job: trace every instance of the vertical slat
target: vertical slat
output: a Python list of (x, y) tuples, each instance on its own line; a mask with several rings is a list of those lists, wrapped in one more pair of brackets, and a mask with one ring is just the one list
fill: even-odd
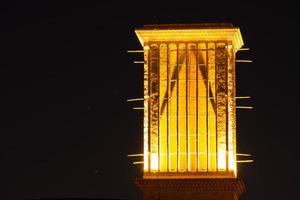
[(169, 64), (168, 62), (169, 68), (169, 88), (168, 88), (170, 96), (169, 101), (169, 128), (170, 132), (169, 136), (170, 142), (169, 146), (170, 148), (170, 171), (175, 172), (173, 171), (177, 171), (177, 101), (176, 97), (177, 93), (177, 69), (176, 71), (177, 65), (177, 45), (173, 43), (169, 45)]
[(228, 170), (231, 171), (236, 172), (236, 168), (235, 149), (235, 98), (235, 73), (234, 50), (231, 42), (229, 42), (227, 46), (227, 53), (228, 73), (228, 108), (227, 106), (228, 112), (228, 133), (227, 131), (228, 137)]
[(186, 116), (185, 114), (186, 122), (186, 167), (187, 165), (186, 170), (188, 173), (189, 165), (189, 143), (188, 120), (188, 113), (189, 115), (188, 108), (188, 97), (189, 93), (188, 89), (189, 83), (188, 79), (189, 81), (188, 75), (189, 71), (189, 67), (188, 62), (189, 64), (188, 51), (188, 46), (186, 43)]
[(177, 58), (176, 69), (177, 73), (176, 78), (176, 131), (177, 129), (176, 136), (177, 141), (176, 152), (177, 153), (176, 156), (177, 156), (176, 159), (177, 163), (176, 164), (177, 168), (176, 170), (178, 173), (179, 169), (179, 108), (179, 91), (178, 93), (179, 85), (179, 49), (179, 45), (177, 42)]
[(170, 147), (169, 132), (170, 134), (169, 125), (169, 47), (167, 44), (167, 82), (166, 80), (167, 84), (166, 95), (167, 101), (166, 105), (167, 109), (167, 170), (169, 173), (170, 165)]
[(148, 55), (148, 64), (149, 62), (148, 69), (148, 89), (149, 93), (148, 104), (148, 135), (148, 158), (149, 172), (151, 172), (152, 171), (151, 166), (151, 129), (152, 131), (151, 122), (151, 99), (151, 86), (150, 88), (151, 82), (151, 72), (150, 55), (150, 48), (149, 46)]
[(208, 154), (209, 158), (209, 171), (216, 171), (217, 167), (217, 160), (216, 153), (217, 149), (216, 138), (216, 104), (215, 75), (215, 44), (213, 43), (208, 43), (208, 57), (209, 77), (208, 75), (209, 83), (209, 94), (208, 113), (208, 117), (209, 121), (208, 124), (209, 129), (208, 132), (209, 135), (208, 140), (209, 150)]
[(197, 112), (198, 120), (197, 118), (198, 124), (198, 170), (201, 171), (207, 171), (207, 126), (208, 118), (207, 120), (208, 114), (207, 106), (208, 100), (208, 89), (207, 72), (208, 74), (207, 65), (207, 60), (206, 62), (207, 57), (206, 44), (204, 43), (199, 43), (198, 46), (198, 57), (197, 82), (198, 90), (197, 88), (198, 93), (197, 96), (198, 114)]
[(178, 59), (179, 68), (178, 73), (178, 125), (179, 141), (178, 146), (179, 144), (179, 171), (182, 172), (186, 171), (187, 167), (187, 163), (186, 138), (186, 45), (183, 43), (179, 43), (178, 46), (178, 50), (179, 54)]
[(237, 175), (237, 171), (236, 152), (236, 97), (236, 67), (235, 58), (235, 54), (233, 54), (232, 63), (233, 68), (232, 73), (233, 92), (233, 106), (232, 104), (233, 109), (232, 126), (232, 137), (233, 155), (233, 169), (235, 173), (235, 177)]
[(159, 115), (158, 111), (159, 103), (158, 99), (159, 93), (158, 95), (159, 83), (158, 77), (159, 71), (158, 72), (159, 66), (159, 62), (158, 45), (156, 44), (151, 44), (150, 47), (150, 72), (149, 70), (150, 76), (150, 95), (149, 99), (150, 103), (150, 144), (151, 162), (150, 167), (151, 165), (151, 171), (155, 172), (158, 171), (158, 123)]
[(226, 141), (226, 149), (225, 153), (226, 157), (226, 163), (225, 170), (228, 171), (229, 169), (229, 155), (228, 157), (229, 141), (229, 109), (228, 104), (229, 106), (229, 98), (230, 98), (228, 94), (228, 80), (229, 76), (228, 74), (229, 70), (228, 55), (228, 43), (225, 44), (225, 49), (226, 65), (225, 64), (226, 70), (226, 93), (225, 97), (226, 103), (226, 129), (225, 133)]
[(145, 59), (144, 66), (144, 122), (143, 120), (144, 128), (144, 138), (143, 136), (144, 142), (144, 171), (150, 171), (150, 163), (149, 144), (150, 143), (149, 136), (149, 131), (150, 123), (148, 118), (149, 116), (149, 103), (148, 99), (149, 95), (149, 68), (148, 64), (149, 56), (148, 54), (149, 50), (149, 46), (145, 44), (144, 47), (144, 61)]
[(158, 81), (157, 80), (158, 84), (157, 99), (157, 121), (158, 119), (157, 126), (158, 126), (157, 128), (158, 134), (157, 139), (158, 155), (158, 172), (160, 172), (160, 46), (158, 43), (158, 55), (157, 53), (158, 58), (157, 63), (158, 67), (157, 71)]
[(188, 125), (189, 145), (189, 171), (193, 172), (197, 171), (197, 165), (196, 150), (197, 152), (196, 145), (196, 93), (196, 45), (194, 44), (189, 44), (188, 58), (189, 62), (188, 69), (189, 69), (188, 76), (188, 82), (189, 80), (188, 87)]
[(226, 52), (225, 48), (226, 44), (224, 43), (217, 43), (216, 48), (216, 81), (217, 103), (217, 160), (218, 164), (217, 167), (218, 171), (225, 171), (226, 169), (226, 132), (227, 120), (226, 122), (227, 108), (226, 98), (227, 90), (226, 80), (227, 74), (227, 65)]
[(198, 44), (196, 44), (196, 60), (195, 65), (196, 81), (196, 120), (195, 118), (196, 122), (196, 171), (199, 171), (199, 136), (199, 127), (198, 120), (199, 106), (198, 101), (199, 103), (198, 88), (198, 71), (199, 61), (199, 57), (198, 52), (199, 54), (198, 48)]
[(167, 74), (167, 45), (165, 44), (161, 44), (160, 47), (160, 69), (159, 67), (160, 73), (160, 85), (159, 96), (160, 105), (159, 103), (160, 113), (159, 127), (160, 129), (160, 141), (159, 139), (160, 145), (160, 163), (159, 161), (160, 167), (160, 171), (163, 172), (167, 172), (168, 168), (168, 155), (167, 132), (167, 125), (168, 127), (167, 118), (167, 105), (168, 100), (167, 98), (168, 92), (167, 81), (168, 83)]
[(210, 113), (209, 110), (210, 95), (209, 93), (210, 89), (209, 72), (209, 64), (208, 58), (209, 60), (208, 47), (208, 43), (206, 43), (206, 61), (207, 67), (206, 65), (207, 71), (207, 77), (206, 96), (207, 100), (206, 101), (206, 148), (207, 162), (207, 166), (206, 167), (208, 172), (210, 168), (209, 166), (210, 166), (209, 162), (210, 164), (209, 147), (209, 114)]

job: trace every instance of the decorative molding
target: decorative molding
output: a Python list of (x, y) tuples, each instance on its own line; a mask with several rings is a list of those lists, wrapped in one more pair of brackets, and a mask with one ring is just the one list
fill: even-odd
[(143, 46), (150, 41), (153, 42), (163, 42), (168, 41), (186, 42), (191, 41), (191, 42), (195, 41), (199, 42), (200, 41), (206, 42), (215, 41), (227, 41), (227, 42), (231, 41), (235, 50), (239, 49), (243, 46), (243, 42), (241, 34), (240, 29), (235, 27), (201, 28), (196, 29), (196, 28), (193, 29), (185, 27), (179, 27), (176, 29), (164, 29), (161, 27), (156, 28), (148, 29), (150, 28), (144, 28), (136, 29), (135, 32), (137, 35), (140, 42)]

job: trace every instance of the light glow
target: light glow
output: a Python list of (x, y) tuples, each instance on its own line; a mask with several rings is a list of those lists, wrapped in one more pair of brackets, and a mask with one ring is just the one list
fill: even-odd
[[(229, 29), (202, 29), (197, 31), (203, 34), (197, 37), (191, 32), (196, 30), (172, 30), (136, 30), (137, 34), (144, 47), (144, 165), (144, 178), (149, 173), (200, 173), (207, 174), (228, 172), (232, 177), (236, 176), (236, 150), (235, 93), (235, 53), (242, 45), (239, 29), (233, 28)], [(183, 34), (184, 40), (180, 41), (179, 33)]]

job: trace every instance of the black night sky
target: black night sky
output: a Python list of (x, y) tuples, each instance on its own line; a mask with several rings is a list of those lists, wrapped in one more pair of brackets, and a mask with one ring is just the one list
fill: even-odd
[(138, 159), (127, 158), (126, 154), (142, 152), (142, 111), (131, 109), (140, 103), (125, 102), (127, 98), (141, 97), (143, 93), (143, 66), (132, 62), (143, 59), (142, 55), (128, 54), (127, 49), (142, 49), (134, 33), (134, 28), (141, 27), (145, 24), (228, 22), (240, 27), (245, 45), (252, 51), (238, 52), (237, 59), (252, 59), (254, 63), (238, 63), (237, 68), (237, 92), (239, 96), (249, 95), (253, 98), (249, 100), (238, 100), (238, 105), (254, 106), (254, 110), (237, 110), (238, 136), (238, 151), (242, 153), (251, 153), (255, 162), (248, 164), (239, 164), (239, 176), (243, 178), (246, 185), (246, 192), (242, 195), (241, 200), (284, 199), (297, 199), (299, 191), (299, 111), (299, 29), (299, 6), (283, 0), (279, 3), (264, 5), (252, 3), (224, 3), (220, 5), (216, 2), (205, 4), (200, 1), (164, 4), (141, 0), (139, 4), (127, 3), (96, 3), (84, 1), (54, 2), (50, 1), (20, 2), (13, 1), (0, 4), (0, 89), (1, 142), (0, 161), (0, 198), (8, 200), (77, 197), (127, 199), (138, 200), (142, 197), (132, 181), (141, 176), (141, 166), (131, 164)]

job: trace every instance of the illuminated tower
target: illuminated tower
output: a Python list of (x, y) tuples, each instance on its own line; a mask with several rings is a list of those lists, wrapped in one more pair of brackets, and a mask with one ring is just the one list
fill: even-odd
[(230, 200), (237, 199), (244, 189), (242, 181), (237, 178), (236, 157), (236, 120), (235, 91), (235, 54), (244, 45), (239, 28), (234, 27), (230, 24), (197, 24), (195, 25), (149, 25), (135, 30), (144, 51), (144, 172), (143, 179), (137, 180), (137, 184), (143, 192), (145, 200), (156, 199), (226, 199)]

